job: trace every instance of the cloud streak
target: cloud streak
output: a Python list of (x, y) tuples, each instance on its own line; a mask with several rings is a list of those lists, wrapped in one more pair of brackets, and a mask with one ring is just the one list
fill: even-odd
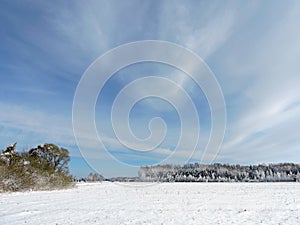
[[(201, 56), (208, 64), (215, 74), (222, 88), (226, 101), (228, 117), (227, 131), (222, 150), (216, 161), (239, 163), (248, 163), (286, 161), (299, 161), (300, 136), (298, 131), (300, 108), (299, 76), (300, 38), (299, 22), (300, 18), (300, 3), (296, 1), (283, 2), (279, 1), (242, 3), (235, 1), (225, 4), (218, 1), (180, 2), (160, 1), (131, 1), (130, 3), (117, 1), (88, 1), (84, 5), (79, 0), (71, 3), (61, 2), (20, 2), (4, 1), (0, 10), (1, 40), (0, 64), (1, 76), (0, 103), (0, 130), (2, 147), (18, 139), (20, 146), (34, 145), (47, 141), (72, 146), (72, 154), (80, 156), (73, 136), (71, 116), (73, 97), (79, 80), (86, 69), (96, 58), (110, 49), (128, 42), (149, 39), (159, 39), (173, 42), (187, 47)], [(203, 94), (187, 76), (177, 71), (161, 68), (150, 70), (151, 65), (136, 70), (127, 68), (117, 74), (114, 80), (107, 84), (106, 98), (98, 102), (96, 108), (97, 120), (105, 118), (104, 122), (100, 123), (101, 137), (111, 152), (129, 160), (146, 162), (147, 157), (133, 153), (123, 147), (116, 139), (110, 124), (110, 107), (116, 93), (129, 82), (142, 76), (162, 76), (173, 80), (188, 92), (200, 113), (201, 132), (202, 136), (201, 145), (191, 160), (199, 160), (209, 134), (211, 121), (209, 108)], [(147, 120), (153, 116), (161, 115), (168, 123), (168, 135), (165, 143), (149, 156), (149, 162), (160, 159), (173, 152), (173, 148), (178, 137), (179, 122), (173, 108), (163, 102), (149, 99), (137, 105), (132, 111), (132, 126), (138, 135), (147, 137)], [(89, 156), (105, 160), (107, 156), (96, 138), (91, 138), (89, 131), (83, 131), (82, 136)], [(185, 103), (176, 91), (160, 87), (165, 93), (175, 97), (183, 108)], [(190, 149), (182, 149), (173, 158), (187, 157)], [(143, 87), (138, 87), (131, 93), (131, 97), (143, 92)], [(195, 129), (191, 123), (191, 133)]]

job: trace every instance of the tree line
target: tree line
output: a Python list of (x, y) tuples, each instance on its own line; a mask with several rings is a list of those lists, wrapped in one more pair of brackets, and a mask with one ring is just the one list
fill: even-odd
[(291, 182), (300, 181), (300, 164), (286, 163), (274, 164), (264, 165), (266, 164), (243, 166), (245, 165), (233, 165), (216, 163), (209, 165), (195, 163), (182, 166), (167, 165), (147, 166), (141, 167), (139, 171), (139, 178), (141, 181), (160, 182)]

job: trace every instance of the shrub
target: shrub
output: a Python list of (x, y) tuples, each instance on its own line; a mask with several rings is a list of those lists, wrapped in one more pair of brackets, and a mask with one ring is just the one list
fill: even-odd
[(0, 191), (13, 191), (36, 190), (48, 190), (68, 187), (72, 185), (72, 178), (69, 174), (69, 170), (67, 165), (70, 160), (69, 152), (67, 149), (61, 148), (53, 144), (49, 144), (39, 145), (37, 148), (31, 149), (27, 152), (19, 153), (16, 150), (16, 143), (7, 147), (0, 155)]

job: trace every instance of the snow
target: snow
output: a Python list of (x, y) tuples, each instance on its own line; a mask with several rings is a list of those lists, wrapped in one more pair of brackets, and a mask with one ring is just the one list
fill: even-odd
[(300, 224), (300, 183), (151, 183), (131, 183), (127, 184), (104, 182), (98, 183), (77, 184), (73, 189), (54, 191), (48, 191), (0, 194), (0, 225), (11, 224)]

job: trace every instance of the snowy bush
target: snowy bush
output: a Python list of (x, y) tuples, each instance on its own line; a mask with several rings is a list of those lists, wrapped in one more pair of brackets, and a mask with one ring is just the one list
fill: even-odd
[(32, 149), (28, 152), (18, 153), (16, 150), (16, 144), (7, 147), (0, 155), (0, 191), (13, 191), (36, 190), (47, 190), (67, 187), (72, 184), (72, 180), (67, 165), (70, 160), (68, 149), (60, 148), (52, 144), (45, 144)]

